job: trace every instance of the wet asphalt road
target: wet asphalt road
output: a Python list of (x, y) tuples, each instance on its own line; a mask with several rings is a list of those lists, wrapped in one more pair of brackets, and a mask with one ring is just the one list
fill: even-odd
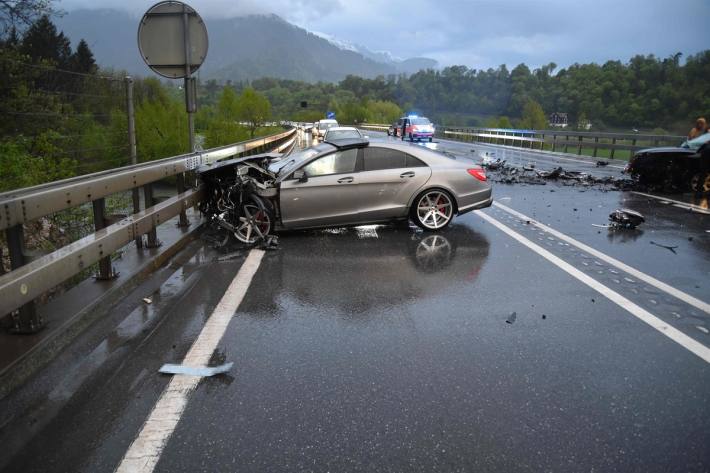
[[(403, 226), (286, 233), (281, 236), (280, 249), (266, 254), (243, 301), (219, 345), (215, 359), (235, 362), (229, 375), (200, 381), (156, 466), (157, 471), (608, 471), (630, 472), (709, 471), (710, 462), (710, 371), (708, 363), (518, 242), (475, 213), (460, 217), (444, 232), (428, 235)], [(111, 319), (93, 326), (78, 343), (21, 391), (3, 401), (0, 437), (17, 454), (4, 460), (5, 471), (114, 471), (171, 377), (156, 373), (164, 362), (180, 362), (244, 261), (244, 250), (228, 260), (215, 261), (221, 254), (197, 241), (117, 306)], [(495, 184), (496, 201), (701, 300), (710, 303), (710, 216), (632, 193), (550, 183), (544, 186)], [(484, 213), (620, 294), (701, 345), (710, 346), (710, 315), (559, 239), (496, 205)], [(648, 220), (638, 231), (617, 232), (592, 225), (605, 223), (609, 211), (622, 206), (641, 211)], [(515, 158), (543, 169), (557, 166), (556, 158), (518, 153)], [(475, 144), (440, 141), (436, 146), (468, 157)], [(567, 161), (564, 168), (614, 174), (619, 169)], [(147, 295), (153, 298), (151, 306), (140, 302)]]

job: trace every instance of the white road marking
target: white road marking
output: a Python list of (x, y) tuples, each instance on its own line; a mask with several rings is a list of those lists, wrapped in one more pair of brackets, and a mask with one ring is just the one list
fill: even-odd
[(493, 205), (521, 219), (528, 221), (533, 225), (556, 237), (569, 243), (601, 260), (602, 260), (658, 289), (663, 291), (704, 312), (710, 314), (710, 304), (688, 294), (659, 280), (607, 255), (537, 221), (498, 202), (494, 202)]
[(616, 292), (575, 268), (571, 265), (508, 227), (494, 218), (485, 214), (478, 209), (475, 213), (488, 222), (522, 244), (557, 266), (572, 276), (598, 292), (659, 332), (677, 343), (702, 359), (710, 364), (710, 349), (668, 324), (664, 322), (652, 314)]
[(660, 201), (665, 204), (672, 203), (677, 207), (695, 211), (701, 213), (710, 215), (710, 210), (697, 205), (684, 202), (654, 195), (635, 191), (631, 193), (655, 199)]
[[(174, 431), (187, 404), (189, 396), (199, 383), (201, 376), (174, 376), (161, 395), (137, 437), (132, 443), (115, 472), (120, 473), (148, 473), (153, 471), (168, 440)], [(230, 321), (244, 297), (264, 255), (263, 250), (252, 250), (210, 317), (184, 359), (183, 364), (193, 366), (205, 366), (225, 332)]]

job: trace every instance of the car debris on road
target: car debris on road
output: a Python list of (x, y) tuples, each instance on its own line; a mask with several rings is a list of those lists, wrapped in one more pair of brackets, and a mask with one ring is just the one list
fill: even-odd
[(609, 221), (612, 222), (612, 226), (619, 228), (632, 229), (645, 222), (644, 216), (638, 212), (628, 209), (618, 209), (609, 214)]

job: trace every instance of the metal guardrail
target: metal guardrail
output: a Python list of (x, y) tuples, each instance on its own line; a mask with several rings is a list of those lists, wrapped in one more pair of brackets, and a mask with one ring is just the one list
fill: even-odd
[[(616, 151), (628, 151), (632, 153), (644, 148), (664, 146), (677, 146), (685, 140), (685, 136), (671, 135), (660, 135), (635, 133), (629, 134), (598, 132), (587, 132), (556, 130), (524, 130), (489, 128), (463, 127), (445, 127), (436, 129), (438, 135), (462, 140), (543, 149), (548, 145), (553, 152), (561, 151), (568, 152), (570, 148), (576, 148), (576, 154), (582, 154), (583, 149), (592, 149), (592, 156), (596, 157), (600, 149), (610, 150), (610, 157), (614, 158)], [(380, 131), (387, 130), (390, 125), (382, 124), (362, 124), (358, 127)]]
[[(296, 128), (267, 137), (249, 140), (241, 143), (91, 174), (0, 194), (0, 230), (6, 231), (12, 266), (12, 270), (0, 277), (0, 315), (12, 314), (14, 331), (26, 333), (38, 331), (44, 323), (36, 312), (33, 299), (97, 262), (101, 265), (98, 278), (113, 278), (110, 255), (133, 240), (142, 245), (142, 235), (148, 235), (147, 248), (161, 245), (156, 236), (156, 227), (198, 203), (202, 197), (202, 190), (198, 188), (185, 191), (158, 204), (153, 201), (152, 182), (193, 170), (200, 165), (214, 162), (228, 157), (263, 152), (283, 152), (293, 148), (296, 142)], [(24, 252), (23, 224), (59, 211), (84, 204), (89, 202), (93, 203), (96, 232), (27, 264)], [(105, 197), (118, 192), (127, 191), (143, 187), (146, 209), (108, 226), (105, 216)]]
[(466, 141), (475, 141), (487, 143), (508, 145), (542, 149), (549, 146), (553, 152), (561, 151), (567, 153), (571, 148), (576, 149), (574, 154), (583, 155), (582, 150), (591, 149), (593, 157), (597, 157), (599, 150), (610, 150), (610, 158), (614, 158), (616, 151), (627, 151), (631, 154), (643, 148), (663, 146), (677, 146), (686, 138), (682, 136), (668, 135), (607, 133), (601, 132), (587, 132), (552, 130), (522, 130), (479, 128), (446, 128), (437, 132), (446, 136), (462, 138)]

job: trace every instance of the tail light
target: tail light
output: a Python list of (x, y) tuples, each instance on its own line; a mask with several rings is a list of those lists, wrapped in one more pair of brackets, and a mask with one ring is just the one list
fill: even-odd
[(481, 181), (485, 182), (487, 179), (486, 175), (483, 169), (467, 169), (467, 172), (472, 176), (480, 181)]

